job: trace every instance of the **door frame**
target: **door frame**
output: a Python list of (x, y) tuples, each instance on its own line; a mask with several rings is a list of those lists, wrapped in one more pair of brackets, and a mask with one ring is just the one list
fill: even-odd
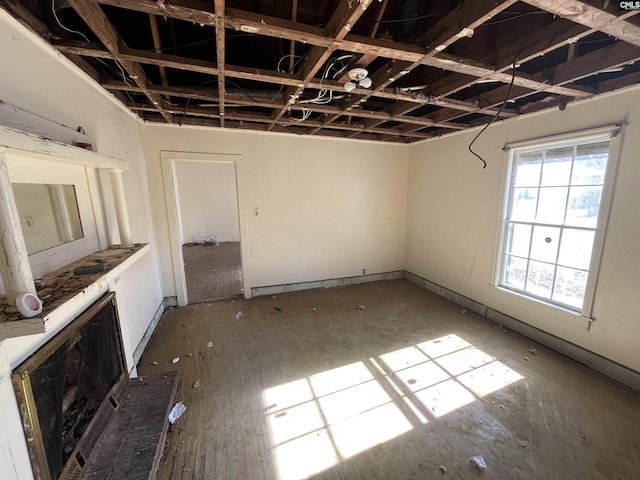
[(243, 277), (244, 298), (251, 298), (251, 278), (249, 257), (247, 209), (246, 202), (245, 169), (244, 158), (242, 154), (185, 152), (174, 151), (160, 151), (161, 157), (162, 172), (169, 230), (172, 270), (178, 305), (183, 306), (188, 305), (188, 297), (184, 267), (184, 261), (181, 240), (182, 236), (181, 232), (182, 226), (180, 215), (178, 186), (177, 186), (176, 163), (180, 161), (210, 163), (233, 163), (235, 170), (236, 187), (240, 233), (241, 255), (241, 265)]

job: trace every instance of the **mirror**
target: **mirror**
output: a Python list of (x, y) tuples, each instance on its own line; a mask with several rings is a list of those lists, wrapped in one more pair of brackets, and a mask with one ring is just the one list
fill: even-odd
[(26, 246), (29, 255), (35, 253), (82, 238), (83, 234), (74, 185), (13, 183), (12, 186)]

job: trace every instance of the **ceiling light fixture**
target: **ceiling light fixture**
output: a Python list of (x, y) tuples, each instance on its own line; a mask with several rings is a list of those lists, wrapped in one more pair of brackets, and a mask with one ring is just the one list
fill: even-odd
[(356, 87), (368, 88), (372, 86), (372, 81), (370, 77), (368, 77), (369, 72), (366, 68), (357, 66), (348, 71), (348, 75), (351, 80), (345, 83), (344, 87), (347, 92), (352, 92)]

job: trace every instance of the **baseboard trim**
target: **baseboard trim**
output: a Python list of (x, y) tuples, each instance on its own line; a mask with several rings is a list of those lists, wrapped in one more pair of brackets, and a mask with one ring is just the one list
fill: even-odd
[(134, 351), (133, 356), (134, 365), (138, 365), (147, 347), (166, 308), (177, 305), (177, 297), (165, 297), (158, 307), (152, 319), (139, 343)]
[(623, 365), (554, 335), (530, 325), (516, 318), (512, 317), (440, 285), (430, 281), (411, 272), (405, 270), (404, 278), (432, 292), (507, 328), (550, 348), (588, 367), (635, 390), (640, 392), (640, 373)]
[(165, 309), (170, 307), (174, 307), (178, 306), (178, 303), (177, 296), (167, 296), (169, 297), (164, 297), (163, 302)]
[(253, 287), (251, 290), (252, 297), (268, 295), (280, 294), (288, 292), (325, 288), (332, 288), (379, 281), (397, 280), (404, 278), (404, 271), (399, 270), (390, 272), (370, 274), (348, 277), (337, 278), (314, 281), (258, 287)]

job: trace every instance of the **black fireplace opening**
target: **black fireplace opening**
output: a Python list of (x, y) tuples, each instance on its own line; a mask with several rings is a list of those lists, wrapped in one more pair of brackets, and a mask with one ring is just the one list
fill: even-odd
[[(35, 418), (29, 417), (24, 429), (32, 428), (34, 440), (29, 444), (32, 462), (38, 461), (40, 465), (34, 465), (34, 472), (49, 472), (41, 478), (58, 479), (102, 403), (109, 400), (108, 395), (114, 386), (126, 377), (121, 344), (119, 327), (114, 294), (109, 294), (107, 299), (103, 298), (72, 322), (13, 373), (21, 374), (20, 386), (25, 390), (18, 398), (20, 403), (21, 398), (28, 403), (30, 399), (35, 407)], [(46, 459), (46, 465), (42, 465), (42, 459), (43, 455)], [(25, 382), (25, 372), (29, 374)]]

